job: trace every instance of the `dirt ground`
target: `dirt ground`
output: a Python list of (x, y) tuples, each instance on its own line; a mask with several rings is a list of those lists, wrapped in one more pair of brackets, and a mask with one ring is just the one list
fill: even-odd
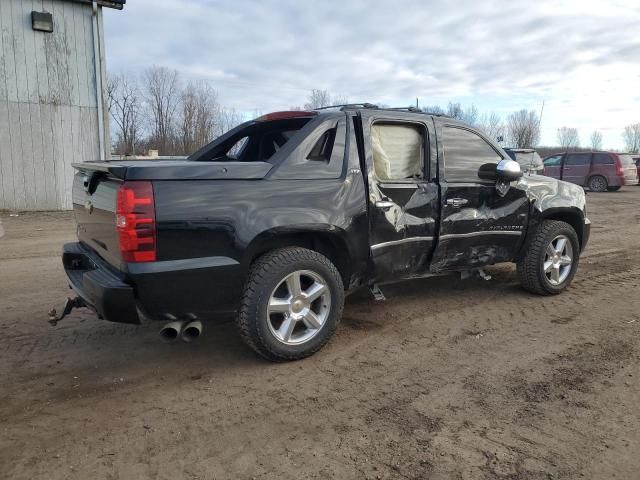
[(587, 195), (594, 232), (571, 288), (561, 296), (544, 298), (528, 294), (519, 289), (512, 265), (491, 268), (494, 279), (461, 281), (454, 276), (413, 281), (384, 288), (388, 301), (376, 304), (365, 291), (349, 297), (342, 322), (333, 341), (314, 357), (297, 363), (271, 364), (261, 360), (241, 343), (231, 324), (206, 328), (197, 344), (161, 344), (157, 324), (138, 327), (99, 322), (91, 314), (79, 311), (55, 328), (46, 324), (46, 312), (68, 295), (59, 255), (62, 243), (75, 237), (69, 213), (0, 214), (0, 478), (23, 479), (250, 479), (355, 478), (450, 479), (636, 479), (640, 478), (640, 217), (640, 187), (627, 187), (619, 192)]

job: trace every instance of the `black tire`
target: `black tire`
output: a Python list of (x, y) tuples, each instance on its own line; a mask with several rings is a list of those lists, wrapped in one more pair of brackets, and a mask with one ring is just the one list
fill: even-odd
[(619, 191), (621, 188), (621, 186), (610, 186), (606, 188), (608, 189), (607, 190), (612, 192)]
[[(273, 361), (286, 361), (302, 359), (315, 353), (327, 343), (334, 333), (342, 314), (344, 302), (344, 291), (342, 279), (338, 271), (331, 261), (317, 252), (299, 247), (288, 247), (269, 252), (257, 259), (252, 266), (245, 287), (237, 321), (240, 334), (245, 343), (264, 358)], [(269, 302), (275, 291), (290, 274), (302, 271), (312, 272), (323, 280), (330, 294), (330, 304), (323, 324), (310, 339), (296, 345), (290, 345), (277, 338), (276, 333), (272, 331), (273, 319), (267, 312)]]
[(605, 192), (608, 187), (608, 183), (605, 177), (599, 175), (595, 175), (590, 177), (588, 183), (589, 189), (594, 192)]
[[(540, 224), (524, 256), (517, 263), (517, 272), (521, 286), (527, 291), (541, 295), (555, 295), (561, 293), (571, 282), (577, 270), (579, 261), (580, 247), (577, 235), (572, 226), (562, 221), (547, 220)], [(572, 264), (567, 276), (561, 283), (554, 285), (544, 272), (544, 265), (547, 248), (558, 236), (564, 236), (570, 241), (572, 250)]]

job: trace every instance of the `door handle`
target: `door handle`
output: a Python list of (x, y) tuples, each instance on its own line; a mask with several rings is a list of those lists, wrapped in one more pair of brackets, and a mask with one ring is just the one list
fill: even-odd
[(391, 201), (377, 201), (375, 204), (376, 207), (385, 210), (391, 208), (395, 204)]
[(446, 204), (455, 208), (459, 208), (468, 203), (468, 199), (458, 198), (450, 198), (452, 199), (447, 199)]

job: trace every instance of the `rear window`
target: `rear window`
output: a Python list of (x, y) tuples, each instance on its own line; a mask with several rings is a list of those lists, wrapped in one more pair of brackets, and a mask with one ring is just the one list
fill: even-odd
[(302, 117), (268, 121), (248, 122), (228, 132), (190, 156), (188, 160), (197, 161), (211, 161), (270, 162), (277, 152), (295, 136), (311, 119)]
[(630, 166), (635, 166), (635, 164), (631, 156), (629, 155), (623, 155), (619, 154), (618, 156), (622, 165), (627, 167)]

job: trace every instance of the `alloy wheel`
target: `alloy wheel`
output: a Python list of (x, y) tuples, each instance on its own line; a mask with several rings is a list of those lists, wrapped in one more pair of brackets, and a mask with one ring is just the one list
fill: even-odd
[(278, 341), (288, 345), (299, 345), (311, 340), (321, 329), (329, 315), (331, 307), (331, 294), (327, 283), (318, 273), (308, 270), (300, 270), (287, 275), (276, 287), (271, 294), (267, 308), (267, 320), (270, 331)]
[(544, 273), (550, 284), (556, 286), (562, 284), (570, 275), (573, 264), (573, 248), (571, 242), (567, 236), (563, 235), (559, 235), (551, 241), (546, 250), (543, 265)]

